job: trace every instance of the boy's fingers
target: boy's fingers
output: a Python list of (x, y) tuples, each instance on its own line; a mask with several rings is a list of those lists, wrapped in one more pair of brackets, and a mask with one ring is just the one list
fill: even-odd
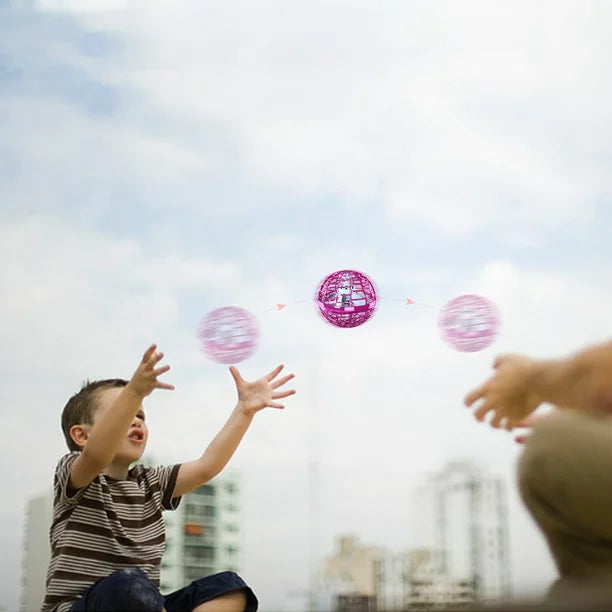
[(273, 389), (275, 389), (287, 383), (287, 382), (295, 377), (295, 374), (291, 374), (286, 376), (285, 376), (277, 381), (276, 381), (271, 385)]
[(147, 362), (155, 351), (157, 347), (157, 345), (156, 344), (152, 344), (144, 353), (143, 355), (142, 362), (145, 363)]
[(294, 390), (289, 390), (287, 391), (279, 392), (272, 395), (271, 398), (274, 399), (279, 399), (287, 397), (292, 395), (296, 393), (296, 391)]
[(171, 384), (161, 382), (157, 382), (156, 387), (156, 388), (161, 389), (170, 390), (174, 390), (175, 388), (175, 386)]
[(276, 403), (277, 402), (271, 402), (266, 405), (269, 407), (279, 409), (284, 409), (285, 407), (284, 405)]
[(145, 364), (146, 368), (150, 370), (153, 369), (156, 364), (164, 357), (164, 353), (162, 352), (158, 353), (155, 352), (151, 353), (146, 361), (144, 361), (144, 366)]
[(271, 372), (265, 377), (266, 382), (271, 382), (282, 370), (284, 368), (284, 364), (280, 364)]
[(153, 369), (153, 374), (156, 378), (157, 377), (171, 369), (170, 368), (170, 365), (166, 365), (161, 367), (154, 370)]
[(236, 367), (232, 365), (232, 366), (229, 367), (229, 370), (234, 379), (236, 383), (244, 383), (244, 380), (243, 380), (239, 371)]

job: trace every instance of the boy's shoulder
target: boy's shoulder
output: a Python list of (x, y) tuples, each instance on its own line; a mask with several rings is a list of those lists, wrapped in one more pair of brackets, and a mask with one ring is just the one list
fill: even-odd
[(69, 468), (76, 459), (81, 453), (81, 451), (71, 451), (66, 453), (59, 458), (56, 463), (55, 469), (55, 473), (56, 477), (60, 472), (64, 471)]

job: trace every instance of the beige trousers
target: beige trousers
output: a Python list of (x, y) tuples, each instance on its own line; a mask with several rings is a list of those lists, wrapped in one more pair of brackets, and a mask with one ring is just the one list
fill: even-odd
[(612, 588), (612, 420), (608, 417), (590, 415), (574, 411), (560, 411), (536, 424), (521, 456), (518, 468), (519, 488), (523, 501), (544, 535), (560, 575), (560, 580), (551, 588), (551, 596), (561, 597), (577, 589), (597, 587)]

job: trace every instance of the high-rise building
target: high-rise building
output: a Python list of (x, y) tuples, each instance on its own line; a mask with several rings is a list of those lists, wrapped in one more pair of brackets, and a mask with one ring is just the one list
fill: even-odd
[(185, 495), (177, 511), (163, 513), (166, 527), (166, 552), (162, 561), (160, 589), (165, 593), (181, 588), (193, 580), (209, 574), (227, 570), (239, 572), (241, 568), (241, 530), (240, 479), (234, 472), (215, 479), (189, 494)]
[(504, 483), (501, 479), (487, 474), (472, 463), (456, 461), (449, 464), (421, 487), (418, 495), (421, 518), (420, 529), (430, 535), (429, 548), (440, 552), (440, 572), (454, 583), (471, 583), (477, 600), (488, 603), (500, 601), (510, 596), (510, 573), (507, 501)]
[(355, 611), (368, 612), (375, 610), (376, 598), (376, 561), (381, 553), (381, 549), (377, 547), (364, 546), (360, 544), (357, 537), (345, 535), (339, 538), (337, 542), (337, 550), (335, 554), (325, 559), (321, 587), (318, 600), (318, 609), (329, 609), (335, 611)]
[(21, 608), (23, 612), (30, 612), (41, 608), (45, 596), (46, 586), (46, 574), (50, 558), (49, 532), (51, 524), (53, 499), (53, 494), (51, 492), (29, 499), (26, 504), (24, 543), (24, 554), (22, 572), (22, 593)]

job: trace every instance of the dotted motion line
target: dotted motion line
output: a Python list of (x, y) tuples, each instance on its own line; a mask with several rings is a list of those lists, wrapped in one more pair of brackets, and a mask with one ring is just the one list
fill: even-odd
[(436, 310), (440, 310), (440, 308), (432, 305), (414, 301), (410, 298), (401, 299), (397, 298), (389, 298), (381, 297), (378, 299), (383, 300), (397, 302), (402, 303), (405, 305), (415, 305), (422, 306)]
[[(278, 312), (283, 310), (287, 307), (311, 302), (316, 302), (315, 298), (310, 300), (306, 299), (285, 303), (278, 303), (275, 305), (259, 312), (258, 314), (266, 314), (272, 312)], [(381, 301), (383, 300), (401, 303), (405, 305), (416, 305), (425, 307), (436, 310), (440, 310), (440, 308), (432, 305), (414, 301), (410, 298), (401, 299), (397, 298), (389, 298), (379, 297), (378, 300)]]

